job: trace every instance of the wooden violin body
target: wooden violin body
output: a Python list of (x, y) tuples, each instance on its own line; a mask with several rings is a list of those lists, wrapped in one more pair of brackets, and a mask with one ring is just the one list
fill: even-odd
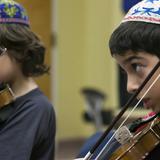
[(159, 144), (160, 144), (160, 120), (158, 119), (157, 119), (152, 122), (150, 122), (148, 126), (142, 131), (137, 134), (131, 139), (126, 143), (116, 150), (111, 156), (109, 160), (141, 160), (146, 158), (155, 147)]
[(0, 95), (0, 108), (1, 108), (9, 104), (13, 101), (14, 97), (13, 93), (9, 86), (5, 84), (6, 85), (1, 86)]

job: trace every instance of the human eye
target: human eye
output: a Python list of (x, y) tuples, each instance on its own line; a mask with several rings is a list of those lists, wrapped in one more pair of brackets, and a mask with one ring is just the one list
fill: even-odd
[(134, 71), (138, 73), (138, 72), (142, 72), (144, 67), (146, 67), (144, 65), (137, 63), (132, 63), (131, 66), (133, 71)]

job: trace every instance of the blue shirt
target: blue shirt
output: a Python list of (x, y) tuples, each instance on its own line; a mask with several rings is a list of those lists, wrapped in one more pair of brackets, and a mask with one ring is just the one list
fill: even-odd
[(10, 113), (8, 117), (5, 121), (0, 123), (0, 160), (53, 160), (54, 155), (55, 139), (55, 115), (54, 110), (51, 104), (46, 97), (38, 88), (31, 91), (25, 95), (18, 98), (11, 104), (10, 104), (9, 108), (12, 108)]

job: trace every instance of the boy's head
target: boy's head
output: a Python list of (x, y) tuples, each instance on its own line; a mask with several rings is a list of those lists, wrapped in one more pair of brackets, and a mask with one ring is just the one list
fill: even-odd
[(160, 57), (160, 7), (159, 9), (160, 4), (160, 0), (144, 0), (131, 8), (122, 21), (122, 23), (116, 29), (111, 36), (109, 43), (110, 50), (112, 55), (115, 54), (124, 54), (126, 51), (131, 50), (135, 52), (140, 51), (145, 51), (151, 54), (155, 54), (156, 56)]
[[(125, 72), (127, 76), (127, 89), (129, 93), (134, 93), (140, 86), (146, 77), (157, 63), (159, 61), (160, 53), (160, 0), (144, 0), (133, 7), (131, 9), (125, 17), (120, 25), (113, 33), (110, 38), (109, 45), (112, 55), (116, 60), (121, 67)], [(145, 96), (142, 101), (145, 107), (152, 110), (156, 112), (160, 112), (160, 93), (159, 95), (160, 87), (160, 82), (158, 81), (150, 90)], [(137, 99), (141, 99), (146, 91), (153, 81), (160, 73), (160, 68), (137, 97)]]
[[(0, 47), (3, 48), (7, 48), (6, 55), (0, 56), (1, 60), (7, 55), (10, 59), (17, 63), (22, 72), (24, 76), (28, 77), (33, 76), (37, 76), (42, 74), (48, 72), (48, 67), (45, 66), (44, 63), (45, 48), (43, 44), (40, 40), (37, 35), (36, 35), (31, 31), (28, 17), (26, 12), (24, 8), (18, 3), (12, 0), (0, 0)], [(0, 72), (5, 72), (1, 68)], [(7, 72), (7, 66), (6, 68), (6, 72)]]

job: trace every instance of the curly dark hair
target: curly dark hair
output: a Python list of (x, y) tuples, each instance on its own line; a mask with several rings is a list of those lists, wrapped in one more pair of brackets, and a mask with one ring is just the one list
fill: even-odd
[(0, 46), (3, 47), (7, 48), (8, 54), (10, 57), (14, 59), (20, 64), (22, 71), (23, 74), (28, 77), (29, 76), (38, 76), (48, 72), (49, 71), (49, 67), (44, 64), (45, 48), (43, 44), (37, 35), (31, 31), (31, 29), (27, 26), (20, 24), (0, 24)]
[(110, 38), (109, 43), (110, 50), (112, 55), (114, 54), (118, 54), (122, 55), (126, 53), (126, 52), (130, 50), (134, 52), (144, 51), (150, 54), (157, 55), (155, 56), (160, 57), (160, 25), (156, 24), (149, 23), (143, 22), (126, 22), (119, 25), (112, 34)]

